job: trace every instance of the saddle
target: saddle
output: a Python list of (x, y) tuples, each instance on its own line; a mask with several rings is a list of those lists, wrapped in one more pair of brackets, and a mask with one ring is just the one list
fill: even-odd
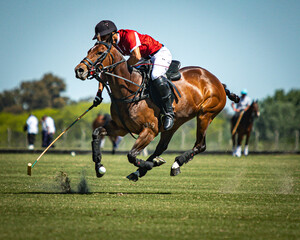
[[(150, 59), (143, 59), (142, 61), (138, 62), (136, 68), (134, 65), (133, 70), (134, 70), (141, 74), (143, 79), (142, 86), (139, 96), (133, 101), (137, 101), (150, 97), (153, 102), (158, 106), (160, 106), (159, 98), (156, 91), (153, 87), (151, 83), (151, 74), (153, 66)], [(172, 81), (176, 81), (180, 79), (181, 77), (181, 73), (179, 72), (180, 66), (181, 65), (180, 61), (174, 60), (173, 59), (166, 74), (170, 88), (172, 91), (172, 102), (175, 100), (177, 104), (179, 100), (175, 93), (175, 91), (176, 91), (180, 99), (181, 95), (178, 90), (175, 85)]]
[(181, 65), (180, 61), (174, 60), (172, 60), (172, 61), (167, 72), (166, 73), (168, 79), (172, 81), (176, 81), (180, 79), (181, 77), (181, 73), (179, 71)]
[[(140, 73), (142, 75), (143, 79), (147, 79), (147, 81), (148, 83), (151, 78), (151, 74), (153, 66), (150, 59), (144, 59), (135, 64), (139, 66), (133, 66), (133, 70), (134, 69)], [(174, 60), (172, 60), (172, 61), (167, 72), (166, 73), (167, 78), (172, 81), (176, 81), (180, 79), (181, 78), (181, 74), (179, 71), (181, 65), (180, 61)]]

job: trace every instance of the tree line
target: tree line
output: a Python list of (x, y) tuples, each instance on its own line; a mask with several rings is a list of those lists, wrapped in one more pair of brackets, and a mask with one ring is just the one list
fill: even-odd
[[(50, 73), (43, 76), (40, 80), (22, 82), (18, 88), (0, 93), (0, 145), (4, 146), (6, 141), (7, 129), (21, 137), (23, 136), (22, 127), (30, 111), (40, 117), (45, 114), (49, 114), (55, 118), (58, 129), (62, 130), (86, 109), (92, 102), (75, 102), (66, 97), (60, 96), (66, 90), (66, 85), (62, 79)], [(295, 138), (299, 137), (300, 126), (299, 122), (300, 116), (300, 89), (293, 89), (287, 92), (281, 89), (274, 91), (274, 95), (259, 100), (260, 116), (254, 123), (254, 132), (250, 140), (250, 144), (259, 139), (260, 143), (263, 142), (260, 150), (266, 149), (274, 142), (274, 138), (278, 138), (279, 145), (282, 149), (289, 148), (289, 150), (298, 149), (298, 145), (295, 149), (295, 142), (299, 141)], [(230, 137), (231, 139), (230, 126), (230, 121), (231, 115), (225, 108), (216, 118), (212, 123), (207, 132), (207, 139), (208, 149), (212, 150), (217, 149), (226, 149), (231, 150)], [(181, 127), (176, 133), (172, 141), (177, 149), (186, 147), (194, 144), (196, 133), (196, 121), (192, 120)], [(99, 107), (95, 108), (89, 115), (82, 120), (78, 127), (73, 129), (69, 134), (70, 136), (69, 141), (74, 141), (78, 145), (78, 138), (83, 139), (82, 134), (90, 130), (90, 126), (94, 117), (101, 111), (108, 114), (110, 105), (102, 103)], [(90, 134), (87, 134), (85, 141), (87, 141), (85, 145), (89, 147)], [(133, 143), (129, 137), (127, 141), (129, 145)], [(154, 146), (157, 140), (159, 139), (154, 139)], [(280, 143), (284, 141), (284, 145)]]
[(265, 140), (271, 139), (275, 136), (273, 135), (278, 133), (281, 138), (289, 138), (294, 139), (295, 133), (296, 131), (300, 131), (300, 89), (293, 89), (286, 93), (281, 88), (280, 90), (276, 90), (273, 96), (269, 96), (267, 97), (259, 103), (261, 115), (262, 116), (256, 120), (255, 126), (260, 133), (260, 139)]
[(61, 108), (65, 106), (68, 102), (69, 98), (60, 96), (66, 89), (66, 85), (64, 82), (64, 80), (56, 76), (51, 73), (46, 73), (41, 79), (37, 80), (31, 80), (22, 82), (19, 87), (12, 90), (8, 90), (0, 93), (0, 112), (22, 113), (24, 111), (30, 111), (38, 109), (49, 108)]

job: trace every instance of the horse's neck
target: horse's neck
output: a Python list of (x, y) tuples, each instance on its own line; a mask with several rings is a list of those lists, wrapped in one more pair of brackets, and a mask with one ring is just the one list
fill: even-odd
[[(130, 96), (133, 92), (137, 91), (138, 87), (123, 79), (121, 79), (124, 78), (137, 84), (140, 84), (141, 77), (138, 74), (134, 73), (130, 74), (127, 67), (127, 63), (125, 62), (124, 62), (115, 67), (113, 74), (122, 77), (122, 78), (120, 78), (113, 76), (108, 76), (108, 79), (111, 90), (112, 93), (115, 98), (122, 98)], [(118, 50), (114, 48), (113, 54), (114, 52), (115, 63), (120, 61), (124, 58)]]

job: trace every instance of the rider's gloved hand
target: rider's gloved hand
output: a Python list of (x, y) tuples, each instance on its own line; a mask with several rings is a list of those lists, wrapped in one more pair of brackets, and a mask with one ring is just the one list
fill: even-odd
[(93, 101), (93, 105), (96, 107), (101, 103), (103, 99), (100, 92), (98, 92)]

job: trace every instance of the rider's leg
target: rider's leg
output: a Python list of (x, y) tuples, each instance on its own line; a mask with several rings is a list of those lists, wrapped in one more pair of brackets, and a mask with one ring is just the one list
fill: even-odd
[(165, 117), (164, 128), (165, 130), (169, 130), (173, 125), (173, 121), (174, 115), (172, 105), (171, 90), (166, 78), (165, 75), (172, 61), (172, 56), (170, 52), (166, 47), (162, 47), (158, 52), (151, 57), (151, 60), (153, 64), (153, 68), (151, 74), (151, 79), (153, 80), (153, 84), (157, 90), (161, 99), (162, 106)]
[(152, 82), (154, 86), (158, 92), (161, 99), (162, 110), (163, 110), (165, 116), (164, 121), (164, 129), (167, 130), (171, 129), (173, 127), (174, 121), (174, 114), (172, 104), (172, 99), (171, 90), (166, 78), (163, 76), (161, 76), (152, 81)]

